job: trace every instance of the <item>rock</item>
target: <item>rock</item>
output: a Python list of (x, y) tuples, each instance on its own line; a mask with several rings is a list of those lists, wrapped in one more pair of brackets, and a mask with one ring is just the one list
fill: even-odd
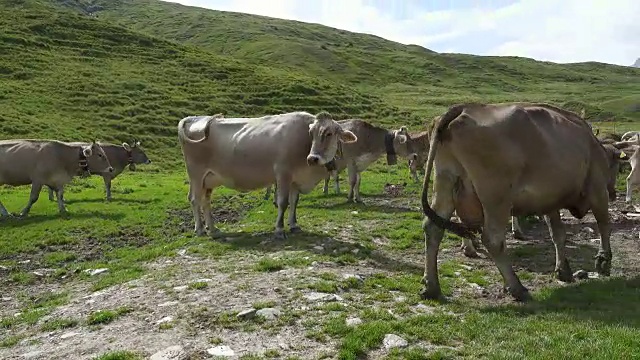
[(178, 251), (177, 250), (177, 254), (180, 256), (185, 256), (187, 251), (186, 249), (182, 249)]
[(10, 297), (2, 297), (2, 301), (5, 302), (11, 301), (13, 299)]
[(346, 279), (354, 278), (362, 282), (364, 280), (363, 276), (355, 274), (343, 274), (343, 279), (348, 280)]
[(157, 306), (160, 307), (165, 307), (177, 305), (180, 303), (177, 301), (167, 301), (169, 302), (162, 303)]
[(424, 305), (426, 304), (418, 303), (417, 305), (413, 306), (413, 309), (416, 311), (424, 313), (433, 314), (435, 311), (435, 307)]
[(574, 278), (581, 280), (587, 279), (589, 277), (589, 273), (587, 271), (583, 270), (577, 270), (573, 275)]
[(250, 308), (240, 312), (235, 316), (239, 319), (240, 319), (244, 320), (253, 318), (256, 314), (257, 310), (254, 308)]
[(314, 246), (313, 249), (317, 251), (324, 251), (324, 247), (322, 246)]
[(178, 345), (174, 345), (159, 351), (152, 355), (149, 359), (152, 360), (181, 360), (186, 359), (187, 355), (182, 346)]
[(342, 301), (343, 299), (339, 296), (338, 295), (319, 292), (312, 292), (305, 295), (305, 298), (310, 301), (320, 301), (324, 302), (337, 301)]
[(91, 276), (93, 276), (101, 274), (106, 272), (110, 269), (106, 268), (101, 268), (97, 269), (87, 269), (83, 271)]
[(349, 326), (355, 326), (361, 324), (362, 324), (363, 321), (359, 318), (356, 317), (346, 318), (346, 325)]
[(23, 354), (22, 353), (22, 358), (27, 359), (39, 359), (44, 352), (42, 351), (33, 351)]
[(8, 270), (8, 267), (0, 265), (0, 270)]
[(397, 302), (402, 302), (406, 301), (406, 297), (404, 296), (398, 296), (394, 298), (394, 301)]
[(68, 332), (60, 336), (60, 339), (65, 339), (70, 338), (75, 336), (80, 335), (80, 333), (74, 332)]
[(166, 316), (161, 319), (157, 321), (156, 320), (156, 325), (161, 325), (159, 324), (167, 323), (173, 321), (173, 317), (169, 316)]
[(172, 289), (177, 292), (181, 292), (187, 290), (188, 288), (188, 286), (187, 285), (183, 285), (181, 286), (177, 286)]
[(273, 308), (265, 308), (258, 310), (256, 313), (256, 315), (264, 318), (268, 320), (274, 320), (281, 315), (281, 311), (277, 309)]
[(595, 230), (590, 227), (587, 226), (583, 228), (579, 231), (584, 232), (590, 234), (594, 234), (595, 232)]
[(351, 214), (356, 215), (358, 214), (358, 211), (354, 211), (356, 210), (352, 211), (351, 210)]
[(591, 279), (597, 279), (601, 276), (596, 272), (588, 272), (588, 278)]
[(469, 286), (478, 293), (480, 294), (484, 292), (486, 290), (483, 287), (476, 283), (469, 283)]
[(470, 271), (474, 269), (471, 266), (467, 265), (463, 265), (465, 264), (461, 265), (460, 266), (460, 267), (468, 271)]
[(201, 278), (203, 279), (199, 279), (194, 282), (198, 282), (197, 283), (203, 282), (208, 283), (208, 282), (212, 282), (214, 280), (207, 278)]
[(402, 348), (408, 346), (408, 342), (404, 339), (397, 335), (393, 334), (386, 334), (383, 340), (383, 345), (385, 349), (400, 348)]
[(357, 255), (358, 254), (360, 250), (357, 248), (356, 248), (351, 251), (354, 255)]
[(235, 353), (229, 346), (223, 345), (219, 346), (218, 346), (208, 349), (207, 352), (208, 354), (214, 356), (220, 356), (231, 357), (235, 356)]
[(44, 276), (44, 273), (37, 271), (33, 271), (32, 273), (37, 276), (42, 277)]

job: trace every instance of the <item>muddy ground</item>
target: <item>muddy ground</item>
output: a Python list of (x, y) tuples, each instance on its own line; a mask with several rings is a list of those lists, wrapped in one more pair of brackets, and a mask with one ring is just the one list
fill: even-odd
[[(315, 262), (305, 267), (289, 267), (276, 271), (254, 271), (254, 264), (265, 254), (239, 255), (233, 252), (211, 260), (182, 248), (176, 257), (162, 259), (146, 265), (151, 271), (142, 278), (92, 293), (87, 283), (74, 281), (53, 281), (27, 286), (16, 286), (7, 281), (2, 282), (0, 318), (13, 317), (21, 311), (21, 299), (31, 295), (34, 302), (45, 293), (68, 291), (69, 301), (31, 325), (19, 325), (9, 331), (10, 335), (28, 334), (10, 348), (0, 348), (0, 359), (91, 359), (108, 351), (127, 350), (138, 352), (146, 358), (172, 346), (181, 346), (180, 359), (211, 359), (206, 350), (227, 345), (235, 354), (234, 358), (251, 354), (277, 354), (279, 358), (297, 356), (302, 359), (336, 358), (336, 339), (309, 336), (321, 321), (331, 314), (331, 306), (342, 306), (350, 312), (368, 295), (358, 290), (330, 292), (337, 295), (313, 296), (315, 291), (300, 285), (326, 279), (331, 272), (338, 281), (351, 278), (361, 281), (367, 277), (385, 275), (392, 276), (408, 272), (422, 273), (422, 252), (416, 249), (399, 252), (386, 252), (380, 247), (371, 256), (352, 265), (335, 262)], [(529, 240), (515, 240), (509, 233), (508, 244), (516, 269), (543, 275), (524, 281), (529, 290), (535, 291), (543, 286), (561, 286), (552, 278), (554, 251), (546, 226), (542, 221), (523, 225)], [(632, 210), (620, 199), (611, 204), (613, 261), (612, 275), (638, 274), (640, 268), (640, 218), (625, 214)], [(578, 220), (563, 212), (568, 234), (568, 255), (573, 271), (593, 268), (593, 259), (599, 243), (593, 215)], [(492, 304), (512, 301), (502, 290), (500, 282), (491, 282), (487, 287), (457, 287), (452, 295), (470, 297), (474, 302)], [(443, 249), (441, 259), (456, 259), (460, 266), (486, 270), (497, 280), (497, 270), (488, 258), (471, 259), (464, 257), (458, 248)], [(350, 244), (349, 230), (345, 229), (339, 237), (314, 241), (309, 247), (320, 253), (337, 248), (347, 252), (356, 252), (357, 244)], [(114, 321), (89, 326), (83, 322), (93, 312), (107, 309), (126, 309)], [(277, 314), (268, 320), (249, 313), (246, 320), (237, 320), (238, 312), (254, 308), (273, 308)], [(42, 332), (43, 325), (60, 318), (81, 320), (78, 326)], [(301, 256), (299, 251), (282, 247), (268, 256), (283, 257)], [(411, 304), (409, 313), (437, 312), (442, 310), (425, 305)], [(237, 221), (241, 218), (236, 210), (220, 211), (221, 220)], [(189, 215), (175, 213), (175, 222), (184, 223), (184, 231), (191, 231)], [(377, 304), (382, 308), (388, 307), (392, 312), (394, 303), (404, 300), (392, 293), (393, 300)], [(123, 234), (128, 240), (143, 243), (148, 240), (138, 234)], [(368, 358), (375, 359), (384, 357), (384, 350), (375, 350)], [(87, 256), (98, 257), (87, 238)], [(36, 270), (33, 262), (23, 262), (25, 269)], [(388, 190), (388, 197), (395, 197), (394, 190)], [(404, 266), (387, 266), (391, 262), (396, 262)], [(374, 239), (374, 243), (383, 243), (384, 239)]]

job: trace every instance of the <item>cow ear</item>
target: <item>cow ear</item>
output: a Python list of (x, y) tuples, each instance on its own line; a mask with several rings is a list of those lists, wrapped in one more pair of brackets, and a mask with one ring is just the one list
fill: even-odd
[(344, 143), (352, 143), (357, 142), (357, 136), (352, 132), (348, 130), (344, 130), (340, 133), (339, 138), (339, 140)]
[(399, 132), (395, 134), (395, 139), (397, 139), (400, 144), (402, 144), (406, 143), (407, 139), (406, 135), (400, 134)]
[(131, 147), (128, 143), (124, 142), (122, 145), (125, 150), (127, 151), (131, 151)]
[(91, 147), (86, 147), (84, 148), (83, 148), (82, 152), (85, 157), (91, 157), (93, 152)]
[(142, 144), (141, 143), (140, 141), (135, 141), (135, 146), (138, 147)]

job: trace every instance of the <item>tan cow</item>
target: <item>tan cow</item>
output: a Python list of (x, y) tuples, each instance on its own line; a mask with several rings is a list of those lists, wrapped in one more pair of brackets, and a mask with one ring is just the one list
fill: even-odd
[[(608, 199), (616, 195), (611, 192), (611, 184), (616, 175), (611, 173), (606, 152), (585, 121), (576, 114), (547, 104), (512, 103), (491, 105), (479, 104), (465, 104), (453, 106), (434, 124), (426, 175), (423, 182), (422, 203), (425, 219), (423, 223), (426, 251), (423, 297), (432, 299), (441, 296), (437, 265), (438, 249), (445, 229), (464, 237), (470, 244), (476, 230), (482, 229), (481, 239), (501, 273), (510, 294), (517, 300), (528, 300), (530, 295), (515, 273), (505, 251), (505, 229), (510, 215), (544, 215), (549, 227), (556, 250), (555, 274), (561, 281), (573, 281), (573, 277), (565, 252), (566, 232), (558, 211), (566, 207), (574, 217), (581, 218), (591, 209), (596, 219), (601, 239), (595, 264), (597, 271), (604, 276), (609, 276), (611, 264), (610, 234), (611, 228), (608, 211)], [(429, 178), (435, 165), (434, 198), (430, 206), (428, 196)], [(450, 217), (455, 210), (463, 224), (450, 222)]]
[[(113, 168), (113, 172), (93, 172), (94, 175), (98, 175), (102, 177), (105, 185), (106, 197), (107, 201), (112, 201), (111, 190), (111, 181), (124, 171), (127, 165), (131, 171), (135, 171), (137, 164), (150, 164), (151, 161), (140, 146), (140, 142), (134, 140), (131, 146), (126, 142), (121, 145), (117, 145), (108, 143), (98, 143), (103, 149), (108, 158), (110, 163)], [(49, 200), (54, 201), (54, 193), (52, 188), (48, 188)], [(85, 146), (89, 143), (79, 142), (74, 142), (69, 144)]]
[(633, 190), (640, 185), (640, 169), (637, 167), (640, 163), (640, 152), (637, 150), (640, 149), (640, 138), (634, 136), (628, 140), (617, 142), (611, 145), (613, 147), (620, 150), (625, 153), (632, 155), (628, 158), (631, 170), (626, 179), (626, 191), (625, 202), (631, 202)]
[(214, 227), (211, 212), (211, 191), (220, 185), (244, 192), (266, 187), (274, 183), (278, 185), (277, 195), (278, 213), (275, 225), (275, 238), (284, 239), (284, 213), (290, 204), (289, 219), (290, 232), (301, 232), (295, 216), (300, 193), (307, 194), (326, 176), (327, 171), (335, 168), (335, 157), (340, 143), (346, 144), (355, 142), (359, 139), (352, 132), (342, 129), (326, 111), (313, 115), (303, 111), (255, 118), (223, 118), (219, 116), (193, 116), (182, 119), (178, 125), (178, 134), (189, 178), (189, 200), (192, 206), (196, 234), (204, 235), (204, 228), (200, 213), (203, 209), (205, 223), (211, 236), (215, 236), (220, 231)]
[[(57, 192), (59, 212), (66, 213), (66, 209), (63, 201), (64, 187), (74, 177), (83, 173), (102, 172), (109, 172), (113, 170), (105, 153), (98, 143), (93, 142), (83, 146), (54, 140), (21, 140), (0, 140), (0, 185), (18, 186), (31, 184), (31, 192), (28, 204), (21, 212), (19, 216), (27, 216), (34, 203), (38, 200), (40, 192), (43, 186), (49, 186)], [(9, 216), (8, 212), (0, 201), (0, 216)]]

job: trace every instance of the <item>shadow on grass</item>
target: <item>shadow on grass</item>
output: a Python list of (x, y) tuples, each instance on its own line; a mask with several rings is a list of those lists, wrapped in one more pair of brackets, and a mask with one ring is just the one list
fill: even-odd
[(624, 278), (620, 277), (588, 280), (557, 288), (549, 288), (541, 290), (541, 300), (537, 300), (524, 304), (509, 304), (498, 306), (493, 306), (480, 309), (482, 313), (492, 313), (518, 317), (524, 317), (551, 314), (558, 314), (563, 316), (569, 316), (581, 321), (598, 321), (606, 324), (627, 326), (636, 328), (640, 327), (640, 275), (630, 278)]
[(107, 201), (103, 196), (99, 198), (81, 199), (69, 199), (65, 198), (65, 204), (86, 203), (102, 203), (106, 204), (117, 203), (144, 204), (156, 203), (160, 202), (160, 198), (144, 199), (138, 199), (122, 197), (113, 197), (111, 201)]
[(404, 206), (397, 206), (389, 204), (385, 204), (377, 203), (365, 197), (363, 201), (365, 203), (359, 203), (347, 202), (346, 199), (342, 202), (331, 204), (302, 204), (298, 205), (298, 209), (303, 208), (317, 208), (321, 205), (323, 209), (334, 210), (358, 210), (363, 213), (371, 212), (392, 213), (399, 213), (418, 212), (417, 210)]
[(87, 212), (74, 212), (70, 211), (64, 215), (58, 213), (49, 215), (31, 214), (23, 218), (15, 216), (4, 218), (0, 218), (0, 229), (5, 228), (17, 228), (45, 222), (59, 220), (59, 221), (72, 220), (80, 220), (100, 218), (116, 221), (123, 219), (125, 214), (118, 212), (109, 212), (105, 210), (104, 212), (93, 211)]
[(295, 234), (287, 233), (287, 240), (275, 240), (272, 233), (225, 233), (221, 234), (225, 241), (233, 250), (250, 250), (267, 253), (287, 250), (292, 251), (305, 251), (334, 258), (337, 264), (354, 264), (362, 260), (369, 260), (375, 262), (377, 266), (390, 270), (418, 274), (423, 274), (423, 264), (406, 262), (402, 260), (390, 257), (382, 251), (371, 249), (358, 244), (333, 238), (325, 234), (306, 232)]

